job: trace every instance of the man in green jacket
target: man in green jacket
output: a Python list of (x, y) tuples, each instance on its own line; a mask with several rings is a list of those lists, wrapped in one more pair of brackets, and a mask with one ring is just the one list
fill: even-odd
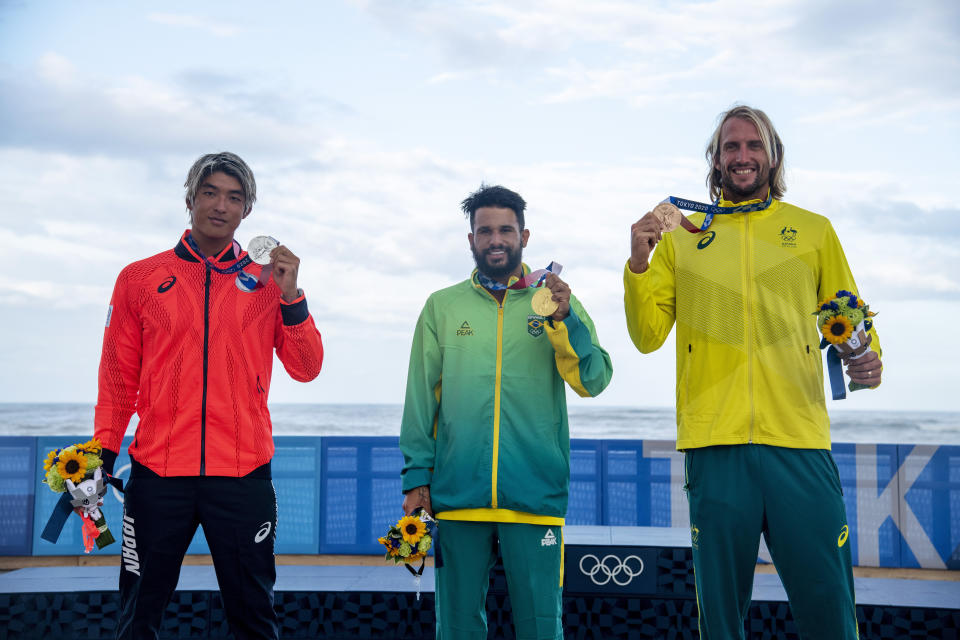
[[(405, 463), (402, 473), (405, 514), (422, 507), (439, 519), (439, 546), (443, 566), (436, 570), (437, 637), (446, 640), (487, 638), (485, 603), (489, 577), (498, 544), (505, 568), (517, 639), (562, 639), (561, 612), (563, 526), (569, 489), (569, 436), (564, 381), (581, 396), (596, 396), (608, 385), (612, 372), (610, 358), (598, 342), (593, 323), (570, 289), (555, 273), (531, 274), (521, 258), (530, 234), (524, 226), (525, 200), (502, 186), (482, 187), (461, 203), (472, 227), (468, 238), (477, 266), (469, 279), (431, 294), (418, 319), (411, 352), (400, 440)], [(540, 282), (556, 309), (530, 307)]]
[[(783, 202), (783, 145), (767, 115), (742, 105), (723, 114), (707, 150), (710, 192), (720, 205), (711, 224), (704, 230), (705, 214), (691, 216), (692, 224), (669, 232), (664, 219), (650, 212), (632, 226), (631, 256), (624, 271), (626, 317), (630, 336), (644, 354), (661, 347), (676, 322), (678, 449), (684, 450), (701, 639), (714, 640), (743, 639), (743, 619), (749, 608), (759, 541), (762, 532), (784, 585), (802, 638), (821, 640), (858, 638), (848, 528), (838, 473), (832, 457), (815, 311), (820, 300), (833, 298), (839, 290), (857, 291), (837, 236), (827, 218)], [(871, 330), (870, 351), (847, 365), (851, 381), (878, 386), (882, 370), (876, 334)]]

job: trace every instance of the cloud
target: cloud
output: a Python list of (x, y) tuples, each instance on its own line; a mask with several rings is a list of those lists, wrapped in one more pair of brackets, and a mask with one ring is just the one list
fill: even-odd
[(477, 69), (479, 70), (461, 71), (448, 71), (440, 73), (428, 78), (425, 82), (429, 85), (434, 85), (471, 80), (475, 78), (486, 79), (487, 82), (494, 82), (498, 73), (493, 69)]
[[(954, 2), (885, 7), (883, 12), (864, 0), (838, 7), (835, 3), (783, 0), (778, 2), (718, 0), (712, 2), (653, 4), (614, 0), (586, 3), (569, 0), (543, 0), (521, 3), (490, 1), (456, 4), (434, 1), (401, 8), (383, 0), (358, 3), (389, 29), (432, 43), (445, 56), (447, 69), (428, 78), (434, 83), (483, 69), (491, 80), (499, 71), (528, 74), (541, 94), (540, 100), (549, 104), (605, 99), (624, 101), (635, 108), (655, 104), (665, 108), (727, 95), (731, 86), (756, 82), (760, 91), (781, 91), (809, 102), (805, 118), (812, 122), (828, 118), (860, 126), (876, 121), (910, 121), (919, 113), (950, 113), (957, 109), (956, 91), (960, 85), (960, 41), (948, 26), (960, 24), (960, 12)], [(881, 108), (872, 108), (866, 124), (857, 105), (880, 100)]]
[(112, 285), (85, 285), (65, 282), (61, 280), (14, 280), (4, 275), (0, 275), (0, 305), (12, 307), (24, 307), (40, 309), (69, 309), (92, 304), (104, 304), (109, 299)]
[[(24, 59), (7, 53), (0, 66), (0, 199), (0, 244), (6, 252), (0, 304), (30, 338), (56, 331), (34, 321), (38, 310), (57, 308), (44, 322), (63, 329), (57, 348), (43, 343), (29, 358), (52, 361), (72, 344), (96, 345), (115, 276), (125, 264), (171, 247), (186, 225), (182, 186), (189, 164), (204, 151), (230, 149), (249, 160), (257, 176), (261, 198), (236, 235), (242, 243), (263, 232), (279, 238), (301, 257), (300, 281), (329, 348), (325, 381), (286, 399), (400, 401), (410, 333), (427, 294), (465, 278), (473, 267), (459, 202), (482, 181), (514, 188), (527, 199), (531, 239), (524, 258), (535, 269), (555, 259), (565, 265), (563, 277), (588, 309), (619, 371), (603, 403), (635, 404), (637, 389), (654, 390), (643, 405), (672, 401), (672, 348), (647, 357), (634, 353), (624, 326), (621, 273), (629, 251), (629, 226), (666, 195), (704, 198), (702, 147), (716, 111), (736, 98), (762, 104), (774, 117), (788, 146), (788, 201), (828, 216), (839, 234), (861, 291), (874, 308), (890, 362), (910, 351), (912, 317), (895, 323), (902, 306), (940, 308), (931, 331), (945, 334), (960, 300), (960, 262), (948, 229), (959, 213), (952, 193), (960, 63), (954, 2), (885, 8), (794, 0), (649, 4), (612, 0), (590, 3), (556, 0), (479, 2), (360, 3), (361, 12), (326, 4), (321, 14), (346, 19), (302, 27), (271, 13), (255, 23), (240, 5), (230, 27), (215, 38), (200, 18), (156, 13), (143, 31), (145, 52), (157, 31), (184, 44), (170, 55), (126, 58), (63, 38), (37, 38)], [(88, 33), (98, 15), (81, 11), (75, 34)], [(249, 24), (265, 37), (239, 39), (239, 30)], [(43, 388), (43, 381), (14, 380), (21, 389)], [(890, 395), (909, 396), (891, 377)], [(237, 47), (228, 61), (212, 54)]]
[[(50, 51), (39, 58), (34, 77), (8, 71), (0, 75), (0, 90), (6, 98), (0, 104), (0, 119), (13, 125), (0, 129), (0, 146), (20, 146), (85, 154), (136, 155), (191, 153), (198, 148), (235, 148), (250, 153), (286, 153), (311, 145), (319, 145), (327, 134), (319, 114), (355, 115), (353, 110), (344, 103), (318, 95), (310, 95), (270, 88), (274, 83), (267, 79), (253, 79), (196, 69), (182, 72), (175, 83), (139, 76), (110, 76), (84, 72), (62, 55)], [(217, 84), (216, 90), (200, 88), (204, 82)], [(251, 82), (259, 88), (249, 89)]]
[(220, 18), (206, 18), (194, 15), (162, 13), (154, 12), (147, 16), (148, 21), (166, 25), (201, 30), (220, 38), (236, 37), (243, 34), (246, 30), (241, 26), (225, 22)]

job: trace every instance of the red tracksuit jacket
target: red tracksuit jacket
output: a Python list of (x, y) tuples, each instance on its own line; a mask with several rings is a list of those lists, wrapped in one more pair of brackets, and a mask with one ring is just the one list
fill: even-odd
[[(270, 461), (274, 451), (271, 420), (267, 406), (274, 348), (288, 373), (298, 381), (310, 381), (320, 373), (323, 354), (322, 342), (303, 296), (289, 304), (282, 301), (280, 289), (273, 280), (249, 293), (237, 287), (237, 274), (220, 274), (207, 267), (185, 242), (188, 230), (175, 248), (126, 266), (118, 276), (108, 313), (99, 372), (99, 389), (95, 417), (95, 435), (107, 450), (117, 452), (133, 412), (140, 418), (129, 453), (133, 459), (161, 476), (243, 476)], [(236, 257), (232, 246), (211, 260), (220, 268), (228, 268), (246, 253)], [(261, 268), (253, 263), (243, 270), (256, 277)]]

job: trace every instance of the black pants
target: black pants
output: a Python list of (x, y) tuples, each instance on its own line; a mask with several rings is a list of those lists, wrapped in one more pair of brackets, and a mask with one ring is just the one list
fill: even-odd
[(230, 628), (237, 640), (252, 638), (278, 639), (278, 620), (273, 607), (273, 589), (276, 578), (274, 551), (277, 510), (269, 463), (242, 478), (210, 476), (196, 477), (162, 477), (134, 461), (124, 500), (123, 543), (119, 585), (121, 606), (117, 639), (157, 638), (162, 617), (178, 582), (181, 564), (198, 525), (202, 526), (210, 549)]

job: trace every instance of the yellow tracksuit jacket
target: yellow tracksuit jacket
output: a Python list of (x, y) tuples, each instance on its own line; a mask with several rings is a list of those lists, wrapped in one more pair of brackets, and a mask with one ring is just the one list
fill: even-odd
[[(819, 302), (842, 289), (858, 292), (837, 236), (827, 218), (774, 199), (770, 207), (761, 211), (716, 216), (707, 232), (692, 234), (681, 228), (664, 235), (655, 252), (649, 269), (641, 275), (624, 270), (626, 320), (630, 336), (639, 351), (647, 353), (661, 347), (676, 321), (678, 449), (751, 443), (797, 448), (830, 449), (830, 433), (825, 401), (820, 335), (813, 314)], [(872, 350), (881, 351), (873, 329)], [(704, 214), (697, 214), (690, 219), (699, 226)], [(721, 201), (720, 206), (733, 206), (731, 202)]]

